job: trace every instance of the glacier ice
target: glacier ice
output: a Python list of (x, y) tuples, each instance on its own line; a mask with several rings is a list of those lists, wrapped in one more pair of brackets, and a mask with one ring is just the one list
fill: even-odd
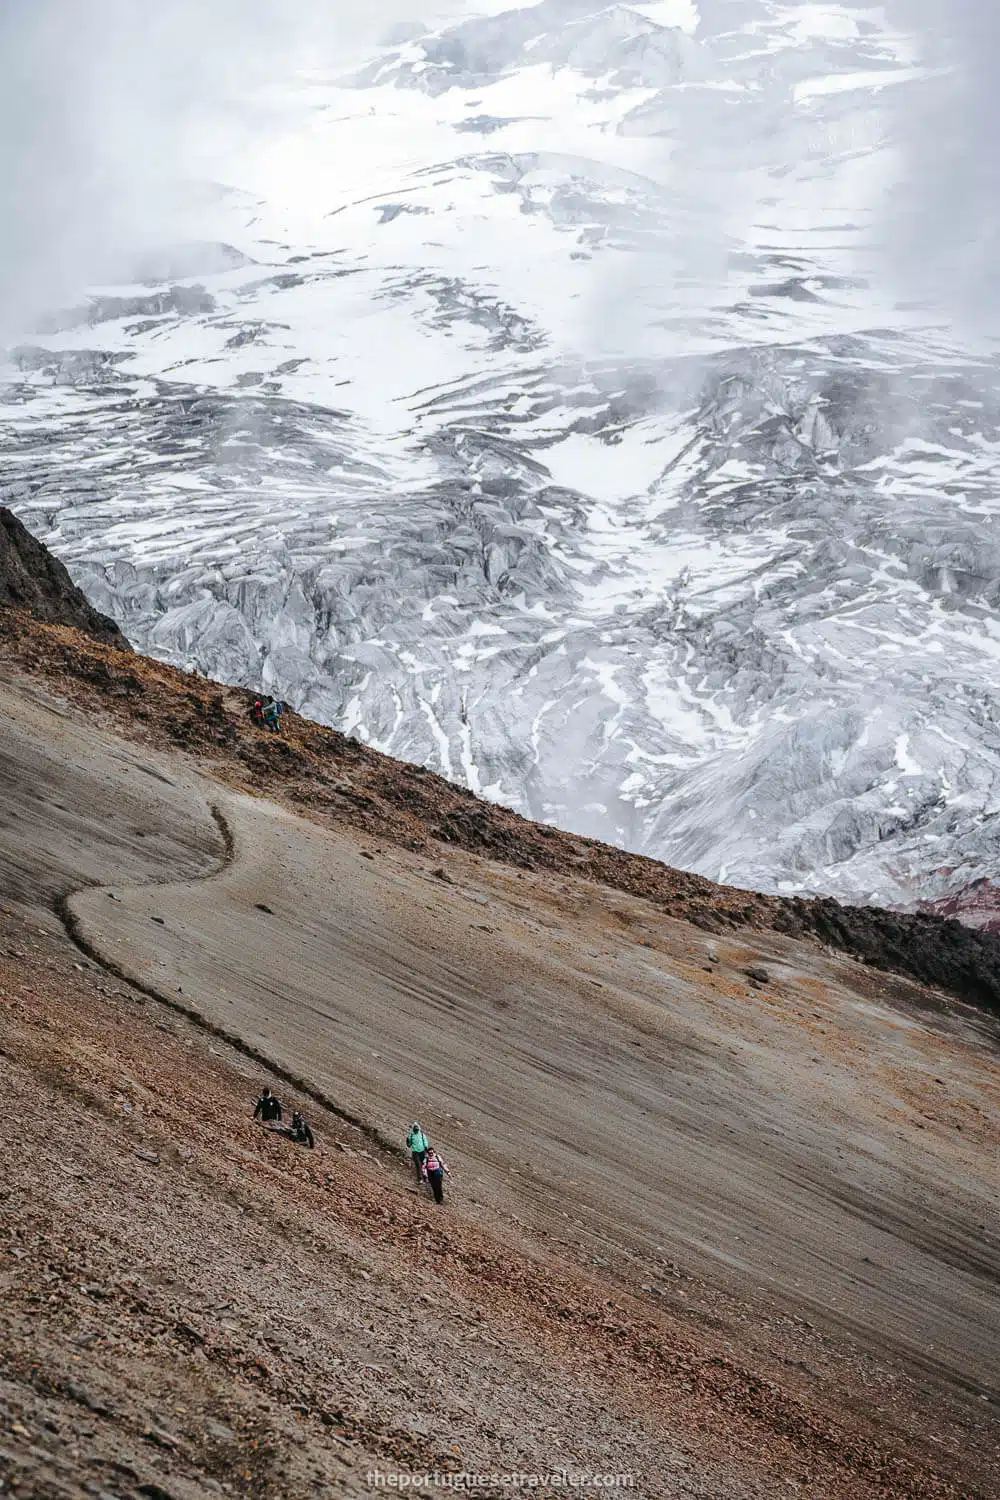
[(915, 69), (874, 22), (814, 31), (766, 1), (703, 4), (697, 31), (658, 24), (658, 7), (549, 0), (427, 32), (405, 27), (359, 73), (290, 83), (280, 132), (232, 161), (231, 185), (203, 197), (198, 238), (145, 254), (120, 285), (93, 288), (24, 331), (0, 365), (0, 493), (142, 650), (222, 679), (275, 690), (302, 710), (399, 757), (424, 763), (533, 816), (744, 885), (902, 904), (944, 896), (992, 872), (998, 766), (1000, 550), (996, 534), (1000, 391), (994, 354), (960, 346), (864, 272), (872, 199), (892, 161), (873, 100), (889, 73), (905, 88)]

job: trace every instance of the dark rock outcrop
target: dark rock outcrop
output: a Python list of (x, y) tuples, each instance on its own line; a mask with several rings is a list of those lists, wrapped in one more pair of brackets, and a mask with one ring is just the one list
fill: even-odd
[(942, 991), (1000, 1017), (1000, 936), (993, 932), (972, 930), (950, 917), (928, 913), (900, 913), (879, 908), (842, 905), (831, 898), (801, 899), (772, 898), (774, 904), (768, 927), (795, 937), (816, 937), (832, 950), (840, 951), (886, 973), (898, 974)]
[(130, 651), (129, 644), (114, 622), (91, 606), (66, 569), (24, 526), (9, 509), (0, 506), (0, 609), (24, 609), (45, 623), (71, 626), (107, 645)]

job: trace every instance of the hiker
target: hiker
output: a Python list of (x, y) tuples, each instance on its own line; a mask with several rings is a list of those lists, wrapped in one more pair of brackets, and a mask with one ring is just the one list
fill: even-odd
[(280, 701), (273, 698), (263, 707), (263, 717), (265, 725), (273, 731), (280, 731), (280, 721), (283, 705)]
[(252, 722), (263, 727), (264, 723), (264, 706), (262, 698), (257, 698), (252, 705), (251, 714)]
[(276, 1120), (281, 1121), (282, 1117), (282, 1106), (277, 1097), (272, 1094), (269, 1088), (265, 1087), (255, 1107), (253, 1118), (266, 1123)]
[(305, 1145), (312, 1149), (314, 1145), (313, 1133), (302, 1115), (298, 1112), (293, 1112), (290, 1134), (291, 1138), (295, 1143)]
[(444, 1201), (443, 1182), (444, 1175), (450, 1175), (449, 1170), (443, 1160), (433, 1147), (428, 1144), (424, 1159), (424, 1171), (432, 1191), (435, 1203), (440, 1204)]
[(420, 1126), (419, 1122), (413, 1121), (406, 1143), (411, 1155), (414, 1168), (418, 1183), (423, 1180), (424, 1172), (423, 1173), (424, 1163), (429, 1143)]

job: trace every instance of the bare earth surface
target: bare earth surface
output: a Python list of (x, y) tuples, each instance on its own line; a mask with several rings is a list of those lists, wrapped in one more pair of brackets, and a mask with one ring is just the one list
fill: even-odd
[[(751, 929), (707, 935), (634, 894), (573, 876), (371, 833), (327, 814), (324, 826), (216, 779), (208, 762), (118, 737), (109, 724), (20, 673), (5, 682), (0, 734), (0, 1042), (6, 1085), (0, 1213), (0, 1481), (16, 1495), (283, 1496), (372, 1493), (371, 1473), (629, 1473), (640, 1496), (995, 1496), (1000, 1455), (1000, 1205), (998, 1024), (978, 1011), (799, 939)], [(453, 1169), (444, 1209), (414, 1193), (398, 1146), (417, 1114)], [(306, 1112), (318, 1137), (312, 1154), (250, 1122), (254, 1096), (267, 1081)]]

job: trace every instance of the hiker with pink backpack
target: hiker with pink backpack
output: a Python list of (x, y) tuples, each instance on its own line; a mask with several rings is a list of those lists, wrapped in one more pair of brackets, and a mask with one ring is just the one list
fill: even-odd
[(443, 1159), (433, 1146), (428, 1145), (424, 1159), (422, 1174), (430, 1185), (435, 1203), (440, 1204), (444, 1202), (444, 1194), (443, 1181), (445, 1175), (450, 1175), (449, 1169)]

